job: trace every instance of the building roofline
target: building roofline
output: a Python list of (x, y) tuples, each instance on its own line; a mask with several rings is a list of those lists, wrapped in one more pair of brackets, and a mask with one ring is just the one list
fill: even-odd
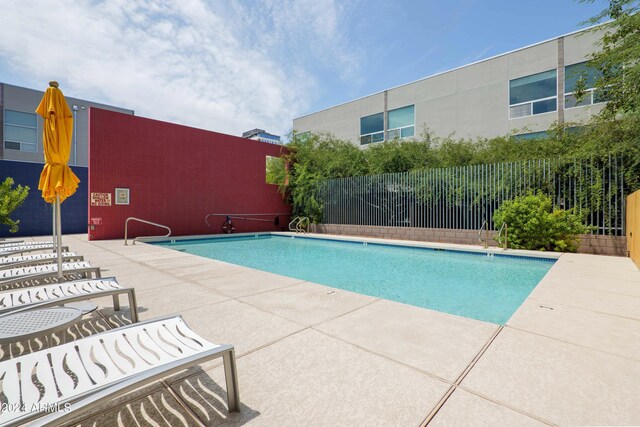
[[(135, 110), (128, 108), (115, 105), (112, 105), (94, 101), (88, 99), (80, 98), (76, 97), (72, 95), (65, 94), (65, 98), (70, 98), (91, 103), (96, 107), (109, 107), (114, 109), (118, 109), (125, 110), (131, 112), (131, 114), (135, 115)], [(26, 87), (4, 82), (0, 81), (0, 85), (10, 86), (21, 89), (44, 93), (45, 91), (43, 90)]]
[(450, 69), (442, 71), (405, 83), (363, 96), (359, 97), (355, 99), (328, 107), (294, 118), (293, 120), (299, 119), (332, 109), (336, 107), (349, 104), (373, 96), (383, 94), (384, 92), (396, 89), (438, 76), (455, 71), (504, 56), (523, 50), (566, 37), (580, 33), (589, 31), (595, 28), (606, 24), (613, 21), (609, 21), (597, 24), (547, 39), (518, 48), (483, 59)]

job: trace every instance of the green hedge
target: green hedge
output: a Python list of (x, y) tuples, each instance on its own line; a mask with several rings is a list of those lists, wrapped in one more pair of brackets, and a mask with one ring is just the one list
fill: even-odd
[(588, 228), (584, 226), (580, 217), (570, 211), (552, 208), (552, 201), (550, 197), (541, 193), (532, 193), (504, 202), (494, 213), (494, 225), (498, 230), (504, 222), (508, 226), (508, 247), (516, 249), (568, 252), (576, 252), (579, 245), (579, 235), (588, 232)]

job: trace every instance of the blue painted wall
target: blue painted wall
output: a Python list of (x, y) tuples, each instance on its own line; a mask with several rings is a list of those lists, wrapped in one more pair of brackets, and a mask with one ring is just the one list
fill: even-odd
[[(0, 223), (0, 237), (25, 236), (47, 235), (52, 233), (52, 206), (44, 201), (41, 196), (41, 192), (37, 189), (40, 175), (44, 164), (4, 160), (0, 160), (0, 180), (4, 181), (6, 177), (12, 177), (16, 184), (26, 185), (30, 187), (29, 195), (22, 206), (15, 211), (11, 217), (20, 220), (19, 230), (16, 234), (9, 233), (9, 227)], [(81, 181), (75, 194), (63, 202), (61, 206), (62, 226), (62, 234), (87, 233), (88, 189), (88, 168), (72, 166), (73, 171)]]

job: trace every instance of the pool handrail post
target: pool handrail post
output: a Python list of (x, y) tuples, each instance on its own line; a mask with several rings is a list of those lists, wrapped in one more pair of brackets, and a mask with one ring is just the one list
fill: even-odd
[(125, 221), (125, 232), (124, 245), (128, 245), (127, 237), (128, 235), (128, 221), (133, 220), (138, 221), (143, 223), (159, 227), (168, 230), (168, 234), (161, 236), (143, 236), (137, 237), (133, 239), (133, 245), (135, 245), (136, 240), (142, 237), (169, 237), (172, 232), (170, 228), (166, 226), (149, 221), (134, 217), (128, 217)]
[[(498, 243), (503, 246), (503, 250), (507, 250), (508, 248), (508, 226), (506, 222), (503, 222), (500, 229), (499, 228), (497, 239), (498, 237)], [(502, 238), (501, 240), (503, 229), (504, 231), (504, 242), (502, 242)]]
[[(478, 239), (481, 244), (482, 242), (485, 250), (486, 249), (488, 248), (489, 232), (488, 227), (488, 223), (486, 219), (483, 219), (482, 225), (481, 226), (478, 232)], [(483, 243), (482, 236), (482, 233), (483, 229), (485, 232), (485, 238)]]

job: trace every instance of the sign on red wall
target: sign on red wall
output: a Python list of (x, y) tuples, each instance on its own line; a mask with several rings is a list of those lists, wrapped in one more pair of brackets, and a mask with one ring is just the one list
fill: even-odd
[(91, 194), (90, 192), (90, 205), (93, 206), (111, 206), (111, 193), (96, 193), (92, 192)]

